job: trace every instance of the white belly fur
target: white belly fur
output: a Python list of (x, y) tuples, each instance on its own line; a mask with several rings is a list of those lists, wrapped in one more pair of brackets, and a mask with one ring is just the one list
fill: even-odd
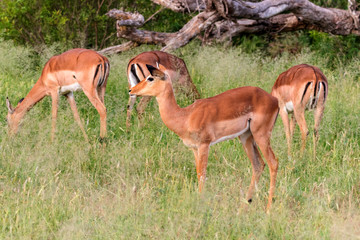
[(249, 130), (249, 122), (248, 120), (246, 127), (242, 130), (239, 132), (226, 136), (221, 137), (210, 143), (210, 146), (223, 141), (235, 138), (243, 134)]
[(74, 83), (74, 84), (63, 86), (60, 88), (60, 92), (61, 94), (65, 94), (71, 92), (77, 91), (82, 89), (80, 85), (78, 84), (80, 83)]

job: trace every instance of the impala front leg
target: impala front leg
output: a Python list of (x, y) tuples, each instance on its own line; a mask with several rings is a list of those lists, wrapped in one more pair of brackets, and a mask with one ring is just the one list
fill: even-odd
[(208, 159), (209, 149), (209, 144), (201, 144), (201, 145), (197, 150), (197, 155), (195, 152), (196, 150), (193, 150), (194, 152), (196, 162), (196, 168), (199, 186), (199, 192), (202, 192), (203, 187), (205, 182), (206, 176), (206, 171)]
[(86, 133), (81, 120), (77, 109), (76, 104), (73, 93), (71, 92), (65, 96), (67, 97), (67, 98), (71, 108), (72, 109), (74, 118), (83, 133), (84, 137), (87, 142), (89, 142), (88, 137)]
[(131, 116), (134, 105), (136, 101), (136, 96), (133, 95), (129, 97), (128, 105), (127, 106), (127, 112), (126, 125), (127, 129), (130, 128), (131, 124)]

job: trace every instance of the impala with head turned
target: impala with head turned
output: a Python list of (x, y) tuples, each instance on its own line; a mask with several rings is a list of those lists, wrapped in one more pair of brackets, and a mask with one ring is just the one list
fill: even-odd
[[(314, 155), (316, 152), (316, 144), (318, 136), (318, 130), (323, 114), (328, 91), (328, 83), (326, 77), (318, 67), (305, 64), (300, 64), (292, 67), (279, 75), (272, 89), (271, 94), (278, 99), (279, 103), (280, 111), (279, 113), (282, 119), (284, 125), (288, 147), (288, 154), (291, 155), (291, 142), (296, 123), (297, 122), (301, 131), (302, 141), (301, 152), (305, 149), (307, 135), (309, 134), (305, 118), (305, 110), (314, 110), (314, 119), (315, 123), (314, 126)], [(293, 114), (289, 123), (289, 119), (288, 114)]]
[[(145, 65), (149, 65), (156, 66), (156, 64), (162, 64), (166, 68), (172, 82), (173, 82), (176, 94), (179, 92), (183, 92), (194, 100), (201, 97), (192, 81), (186, 66), (185, 62), (181, 59), (175, 56), (165, 52), (159, 51), (150, 51), (148, 52), (144, 52), (138, 55), (130, 60), (127, 69), (127, 74), (128, 78), (129, 88), (131, 88), (138, 84), (141, 80), (149, 76), (150, 73)], [(127, 109), (127, 117), (126, 124), (128, 128), (130, 125), (131, 113), (136, 100), (136, 95), (130, 95), (129, 101)], [(140, 117), (143, 113), (147, 105), (151, 98), (150, 96), (144, 96), (141, 100), (137, 107), (138, 116)]]
[(150, 74), (130, 89), (130, 94), (137, 96), (155, 96), (158, 103), (161, 117), (166, 126), (180, 137), (186, 146), (190, 147), (193, 151), (195, 159), (200, 193), (203, 188), (206, 176), (206, 170), (210, 146), (219, 142), (237, 137), (240, 139), (251, 162), (253, 171), (250, 185), (246, 197), (249, 202), (251, 201), (254, 189), (264, 168), (265, 164), (258, 150), (259, 147), (265, 158), (269, 166), (270, 172), (270, 188), (267, 209), (270, 208), (275, 189), (275, 185), (278, 166), (278, 161), (275, 156), (270, 145), (270, 138), (278, 113), (278, 104), (277, 99), (273, 97), (262, 89), (254, 87), (243, 87), (230, 90), (216, 96), (210, 98), (197, 100), (192, 104), (185, 108), (181, 108), (177, 105), (174, 94), (170, 76), (167, 72), (167, 69), (160, 64), (155, 64), (146, 66)]
[(6, 101), (8, 112), (7, 119), (10, 135), (15, 134), (18, 130), (19, 125), (24, 116), (32, 107), (46, 96), (50, 95), (52, 99), (52, 126), (51, 139), (54, 140), (59, 95), (63, 95), (67, 97), (76, 121), (81, 129), (87, 141), (88, 138), (81, 121), (78, 113), (74, 97), (73, 92), (78, 90), (82, 90), (100, 114), (101, 127), (100, 134), (101, 139), (106, 137), (106, 109), (104, 103), (104, 96), (110, 67), (108, 59), (94, 51), (86, 49), (73, 49), (53, 57), (45, 64), (40, 77), (33, 87), (24, 99), (18, 103), (14, 109), (7, 97)]

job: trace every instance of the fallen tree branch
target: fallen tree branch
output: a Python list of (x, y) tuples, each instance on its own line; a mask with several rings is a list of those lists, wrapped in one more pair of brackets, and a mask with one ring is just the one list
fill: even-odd
[(103, 49), (99, 51), (98, 52), (102, 54), (113, 54), (122, 52), (127, 51), (138, 46), (139, 44), (135, 42), (130, 41), (119, 45), (113, 46)]
[[(201, 12), (195, 16), (177, 32), (173, 33), (164, 33), (137, 29), (144, 23), (142, 14), (136, 13), (125, 13), (115, 9), (109, 16), (117, 19), (116, 27), (117, 29), (117, 36), (141, 44), (154, 44), (163, 46), (162, 51), (171, 51), (185, 45), (194, 38), (205, 32), (204, 40), (211, 39), (218, 41), (224, 41), (238, 35), (245, 33), (276, 33), (286, 31), (294, 31), (300, 29), (313, 29), (337, 35), (347, 35), (351, 34), (360, 35), (359, 26), (359, 13), (355, 11), (357, 6), (355, 0), (349, 0), (349, 9), (345, 10), (332, 8), (325, 8), (318, 6), (307, 0), (266, 0), (259, 2), (248, 2), (240, 0), (152, 0), (153, 2), (171, 10), (179, 12)], [(286, 14), (283, 12), (291, 12)]]
[(153, 0), (151, 1), (166, 8), (168, 8), (176, 12), (183, 12), (181, 13), (188, 12), (200, 12), (206, 9), (206, 7), (205, 0)]
[(166, 46), (161, 49), (163, 51), (171, 51), (183, 46), (187, 44), (187, 43), (221, 18), (219, 14), (217, 12), (214, 11), (210, 12), (203, 12), (201, 13), (196, 16), (185, 25), (184, 26), (181, 30), (177, 32), (176, 36), (170, 38), (166, 40), (165, 45)]

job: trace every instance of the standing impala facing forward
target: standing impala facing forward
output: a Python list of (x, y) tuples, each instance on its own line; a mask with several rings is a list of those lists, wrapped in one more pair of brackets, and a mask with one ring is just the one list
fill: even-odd
[[(315, 109), (314, 143), (314, 154), (315, 152), (315, 146), (318, 135), (318, 129), (324, 110), (325, 103), (328, 92), (328, 83), (326, 78), (319, 68), (305, 64), (300, 64), (292, 67), (279, 75), (272, 89), (272, 95), (277, 98), (278, 98), (280, 110), (280, 115), (284, 125), (288, 147), (288, 153), (290, 156), (291, 150), (291, 140), (293, 135), (296, 122), (298, 122), (302, 137), (302, 151), (304, 150), (306, 142), (306, 138), (308, 134), (308, 130), (305, 119), (305, 109)], [(293, 113), (290, 124), (289, 121), (288, 114)]]
[(258, 145), (268, 163), (270, 171), (270, 188), (267, 208), (270, 208), (275, 188), (275, 184), (278, 167), (278, 161), (275, 157), (270, 145), (270, 139), (272, 130), (275, 123), (278, 112), (278, 100), (259, 88), (251, 87), (244, 87), (230, 90), (213, 97), (199, 100), (185, 108), (180, 108), (177, 104), (175, 99), (171, 81), (166, 69), (159, 63), (159, 69), (150, 65), (146, 66), (151, 75), (144, 79), (130, 90), (130, 95), (147, 96), (155, 96), (158, 103), (161, 117), (166, 126), (177, 134), (183, 140), (184, 144), (192, 148), (195, 158), (197, 175), (199, 183), (199, 191), (202, 190), (205, 179), (209, 151), (209, 147), (214, 144), (219, 142), (237, 137), (242, 141), (247, 154), (250, 159), (252, 164), (253, 172), (250, 186), (247, 193), (247, 199), (250, 203), (252, 197), (254, 188), (263, 170), (265, 165), (257, 148)]
[[(130, 60), (127, 69), (127, 74), (128, 78), (129, 88), (133, 87), (139, 83), (141, 79), (143, 79), (150, 75), (149, 71), (147, 69), (146, 64), (156, 66), (157, 63), (162, 65), (166, 68), (171, 80), (174, 84), (176, 92), (181, 91), (195, 99), (201, 98), (195, 86), (192, 81), (185, 64), (183, 60), (173, 55), (160, 51), (150, 51), (148, 52), (144, 52), (138, 55)], [(128, 128), (130, 125), (131, 112), (135, 103), (136, 99), (136, 95), (130, 95), (128, 106), (126, 124)], [(139, 116), (141, 116), (151, 98), (152, 97), (147, 96), (142, 98), (137, 108)]]
[(67, 97), (75, 118), (81, 129), (86, 140), (88, 140), (87, 136), (79, 116), (73, 94), (73, 92), (82, 89), (91, 102), (100, 114), (101, 127), (100, 132), (100, 137), (103, 138), (106, 136), (106, 109), (104, 103), (105, 90), (110, 67), (108, 59), (94, 51), (85, 49), (73, 49), (51, 58), (45, 65), (39, 79), (24, 99), (14, 108), (11, 105), (9, 99), (6, 100), (8, 111), (7, 119), (9, 127), (9, 133), (14, 134), (16, 133), (21, 120), (27, 112), (38, 102), (48, 95), (52, 97), (52, 128), (51, 139), (53, 140), (55, 136), (55, 130), (59, 95), (64, 95)]

